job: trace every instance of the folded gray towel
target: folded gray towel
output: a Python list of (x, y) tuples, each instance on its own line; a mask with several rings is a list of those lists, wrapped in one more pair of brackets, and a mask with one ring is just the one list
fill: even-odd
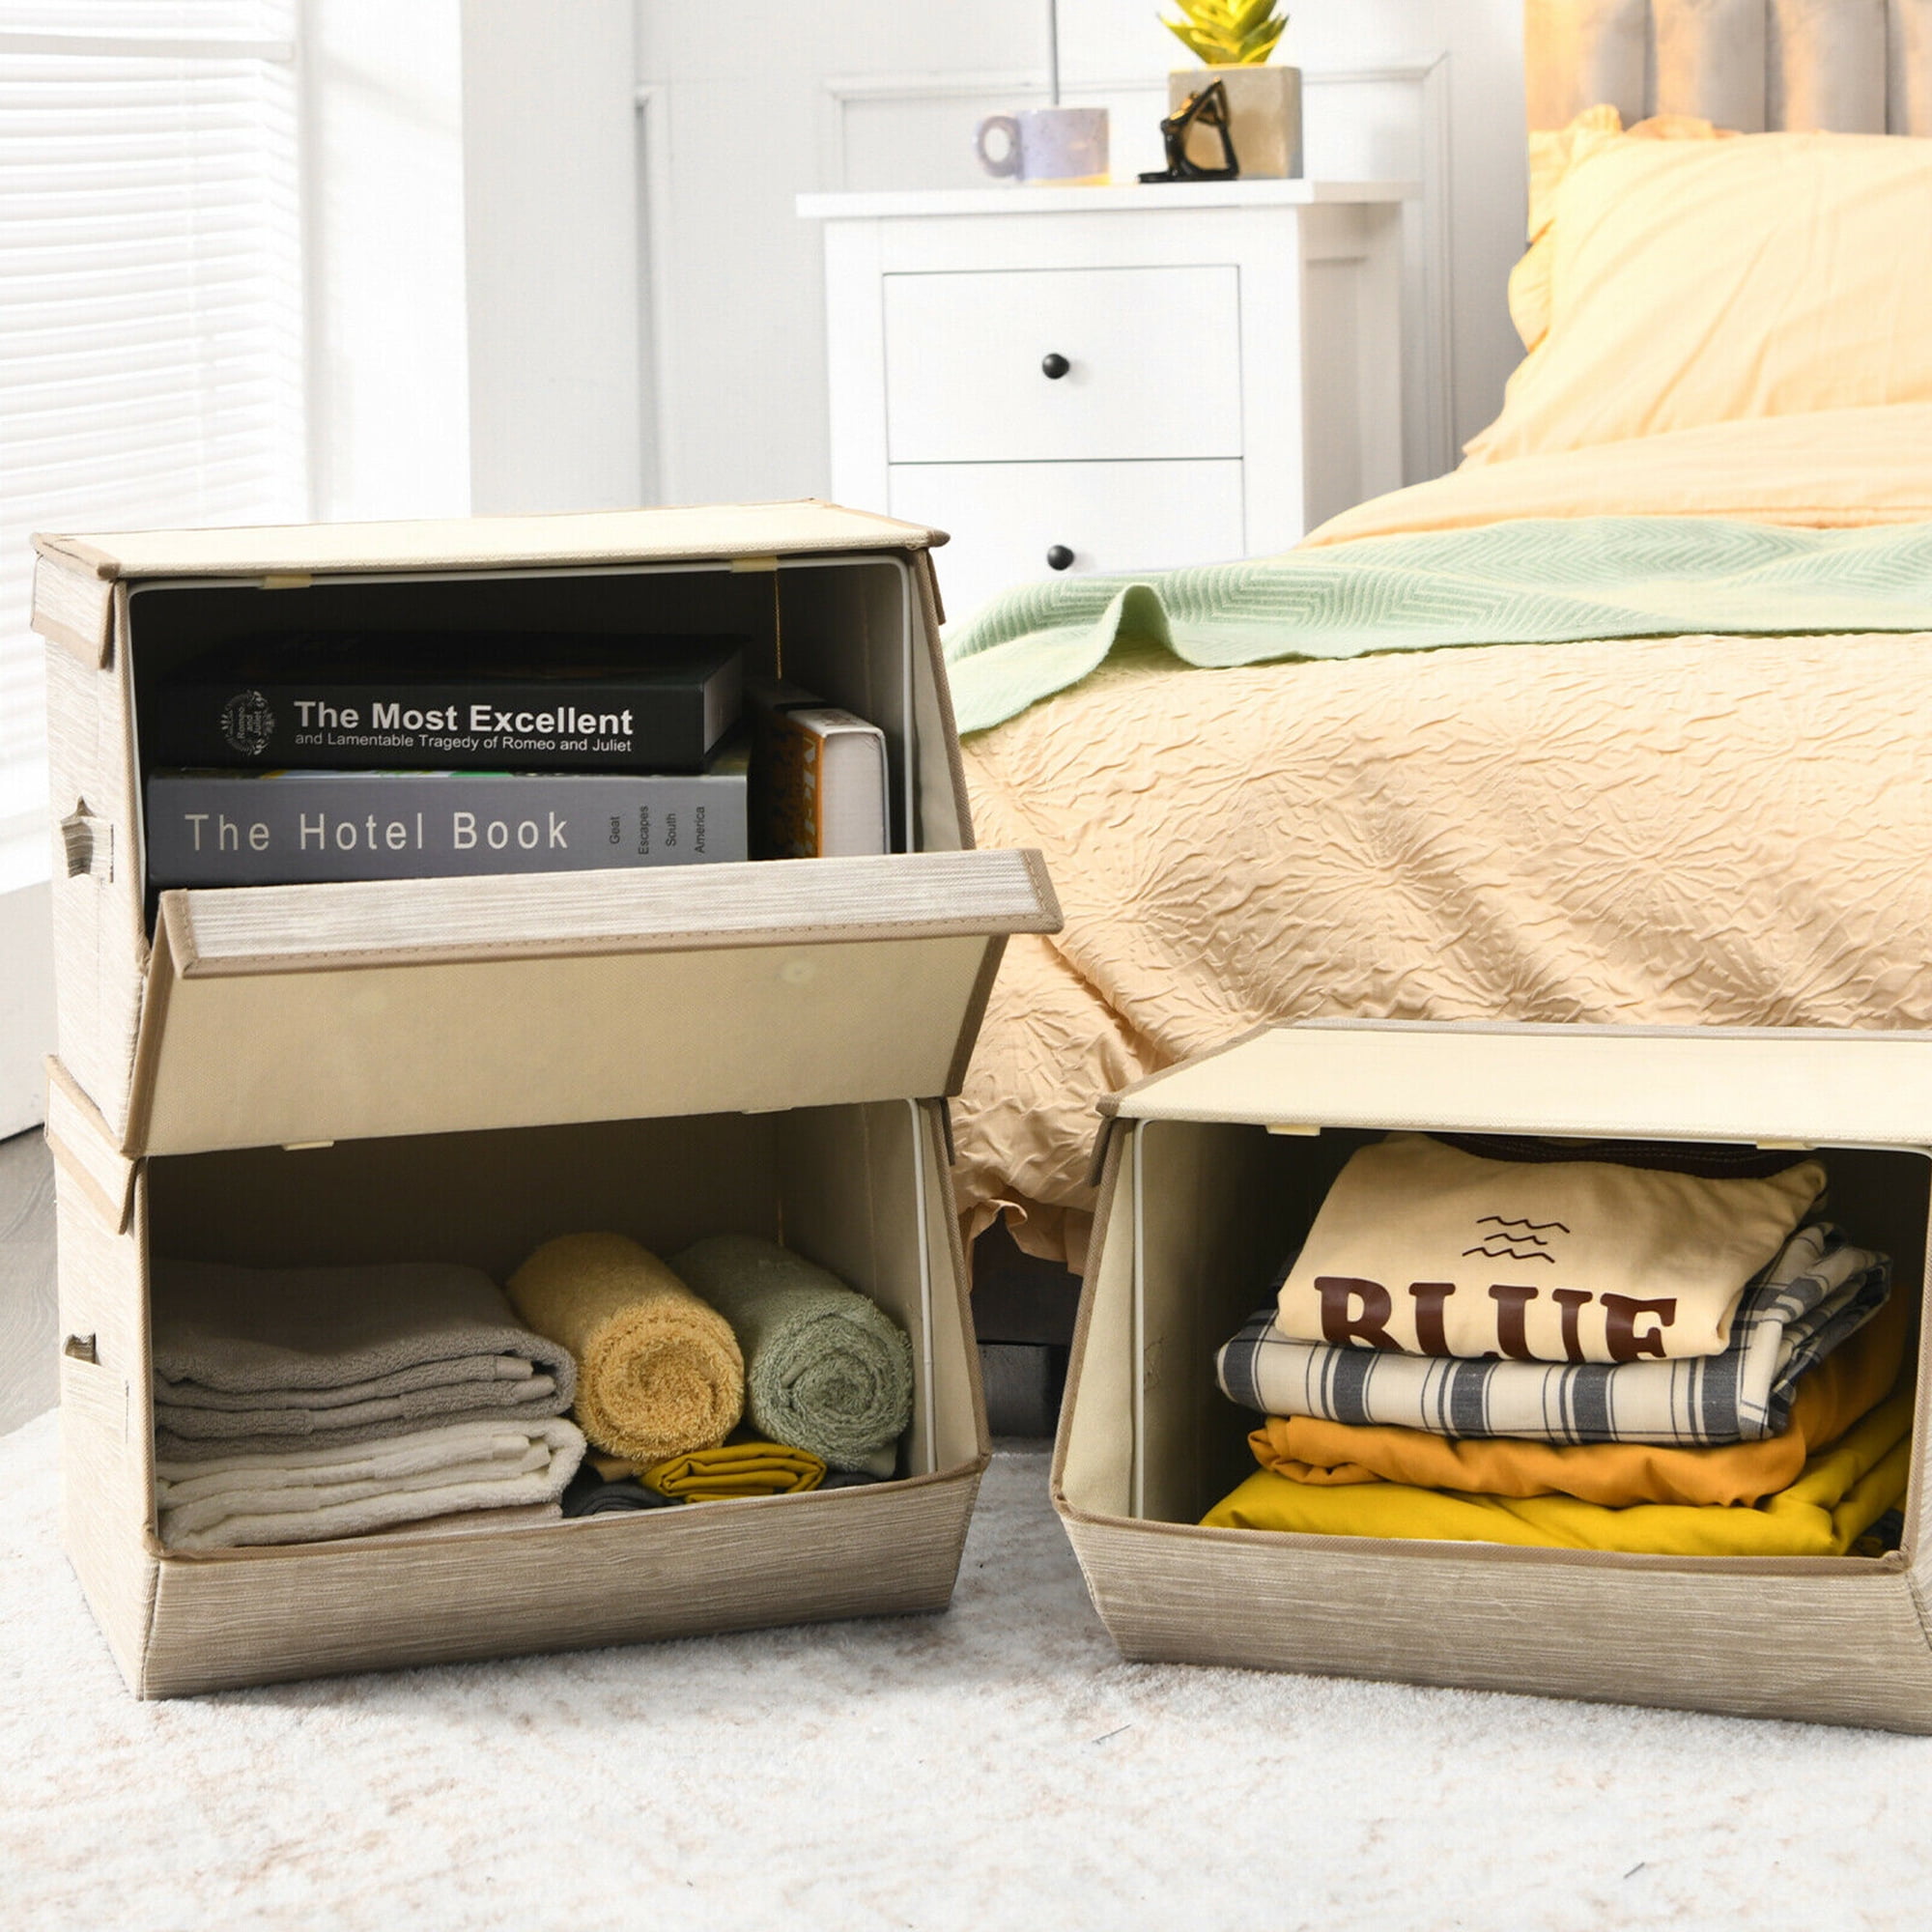
[(153, 1276), (153, 1355), (157, 1456), (185, 1462), (212, 1454), (270, 1453), (325, 1442), (351, 1443), (399, 1435), (441, 1418), (545, 1418), (564, 1412), (575, 1395), (575, 1364), (568, 1350), (519, 1323), (497, 1286), (479, 1269), (451, 1264), (392, 1264), (344, 1267), (267, 1269), (156, 1260)]

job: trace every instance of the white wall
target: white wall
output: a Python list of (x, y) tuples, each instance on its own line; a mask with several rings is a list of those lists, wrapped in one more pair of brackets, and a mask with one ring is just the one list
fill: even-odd
[[(301, 56), (308, 121), (306, 231), (314, 514), (331, 519), (820, 495), (829, 488), (819, 234), (792, 212), (800, 190), (959, 185), (974, 179), (965, 140), (980, 113), (1042, 98), (1047, 12), (1039, 0), (908, 7), (903, 0), (764, 0), (724, 34), (716, 10), (659, 0), (306, 0)], [(1423, 407), (1441, 413), (1438, 455), (1491, 416), (1515, 355), (1503, 282), (1520, 244), (1523, 178), (1520, 0), (1293, 0), (1286, 55), (1331, 83), (1310, 93), (1311, 169), (1429, 175), (1447, 239), (1438, 366), (1416, 361)], [(1185, 58), (1153, 18), (1160, 0), (1061, 0), (1063, 70), (1070, 95), (1116, 103), (1116, 172), (1153, 163), (1161, 76)], [(0, 900), (0, 1097), (32, 1080), (44, 1024), (36, 976), (44, 902), (32, 885)], [(1442, 119), (1440, 152), (1427, 149), (1427, 114)]]
[(469, 508), (468, 296), (465, 254), (462, 0), (414, 0), (405, 9), (384, 0), (308, 0), (303, 15), (304, 160), (313, 513), (327, 519), (462, 514)]
[(690, 502), (824, 495), (829, 483), (819, 231), (794, 214), (796, 193), (829, 185), (820, 162), (832, 102), (825, 77), (859, 72), (914, 72), (938, 77), (1009, 67), (1044, 71), (1046, 8), (1035, 0), (973, 0), (971, 5), (906, 5), (903, 0), (828, 0), (757, 6), (744, 32), (720, 33), (715, 11), (675, 0), (639, 0), (639, 79), (659, 89), (643, 108), (660, 166), (647, 268), (657, 330), (657, 440), (646, 473), (660, 500)]
[(566, 510), (635, 505), (640, 498), (640, 414), (634, 18), (629, 0), (572, 0), (568, 7), (516, 0), (463, 0), (463, 85), (471, 508), (477, 512)]
[(53, 1051), (55, 1041), (47, 838), (43, 814), (37, 812), (27, 819), (25, 832), (0, 840), (0, 1139), (36, 1124), (43, 1119), (45, 1057)]
[[(668, 0), (639, 0), (638, 73), (645, 88), (651, 226), (646, 269), (657, 332), (655, 427), (644, 478), (662, 499), (686, 501), (823, 494), (829, 478), (818, 233), (792, 213), (793, 195), (815, 188), (963, 185), (977, 179), (966, 143), (980, 113), (1043, 98), (1047, 10), (1040, 0), (979, 0), (971, 7), (909, 7), (885, 0), (816, 0), (812, 7), (761, 7), (753, 34), (724, 38), (705, 11)], [(1508, 324), (1503, 285), (1521, 245), (1524, 183), (1520, 0), (1293, 0), (1284, 56), (1337, 84), (1310, 89), (1310, 172), (1410, 175), (1423, 168), (1441, 204), (1446, 270), (1436, 366), (1416, 347), (1411, 415), (1440, 412), (1428, 459), (1412, 453), (1410, 473), (1427, 474), (1493, 414), (1520, 349)], [(1166, 71), (1187, 57), (1158, 24), (1159, 0), (1060, 0), (1063, 77), (1069, 97), (1113, 105), (1116, 177), (1158, 162), (1157, 121)], [(1427, 116), (1441, 114), (1441, 143), (1432, 151)]]
[[(1283, 0), (1291, 23), (1277, 56), (1319, 73), (1394, 68), (1442, 55), (1448, 124), (1447, 190), (1454, 271), (1450, 292), (1458, 447), (1488, 422), (1500, 407), (1502, 384), (1522, 351), (1508, 319), (1504, 288), (1509, 270), (1522, 251), (1526, 183), (1521, 0)], [(1060, 0), (1065, 65), (1074, 79), (1186, 65), (1185, 49), (1158, 24), (1158, 14), (1177, 11), (1147, 0)], [(1310, 136), (1339, 141), (1345, 130), (1310, 127)]]
[(44, 878), (35, 883), (0, 891), (0, 1139), (24, 1130), (43, 1120), (44, 1086), (43, 1058), (54, 1049), (53, 984), (50, 940), (50, 890)]
[(305, 45), (311, 381), (316, 516), (328, 519), (591, 508), (634, 503), (639, 499), (639, 363), (634, 21), (630, 0), (572, 0), (568, 8), (508, 0), (308, 0)]

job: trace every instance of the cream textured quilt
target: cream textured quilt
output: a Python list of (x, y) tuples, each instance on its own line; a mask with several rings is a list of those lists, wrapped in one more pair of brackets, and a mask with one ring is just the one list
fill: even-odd
[[(1335, 1016), (1929, 1027), (1932, 1015), (1932, 637), (1919, 634), (1773, 638), (1673, 637), (1197, 670), (1146, 647), (1118, 650), (1091, 678), (964, 743), (980, 843), (1040, 847), (1067, 917), (1061, 934), (1011, 941), (956, 1113), (960, 1205), (973, 1231), (1011, 1203), (1022, 1246), (1080, 1264), (1092, 1201), (1084, 1180), (1098, 1094), (1266, 1019)], [(1352, 511), (1311, 541), (1470, 525), (1514, 515), (1707, 514), (1837, 526), (1932, 514), (1932, 411), (1902, 407), (1751, 422), (1657, 440), (1652, 462), (1592, 450), (1469, 470)]]

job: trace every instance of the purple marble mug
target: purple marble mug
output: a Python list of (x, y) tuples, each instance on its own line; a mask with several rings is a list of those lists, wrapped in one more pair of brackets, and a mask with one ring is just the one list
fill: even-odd
[[(1030, 184), (1103, 184), (1109, 177), (1109, 116), (1105, 107), (1039, 107), (988, 117), (979, 124), (974, 143), (981, 166), (991, 175), (1015, 178)], [(1004, 153), (989, 153), (988, 136), (1005, 136)]]

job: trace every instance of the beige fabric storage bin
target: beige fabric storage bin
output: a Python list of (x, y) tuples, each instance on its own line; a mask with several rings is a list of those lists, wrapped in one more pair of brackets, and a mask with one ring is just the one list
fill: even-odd
[(1923, 1300), (1932, 1168), (1932, 1036), (1365, 1022), (1269, 1026), (1114, 1095), (1097, 1151), (1103, 1185), (1052, 1470), (1053, 1494), (1100, 1615), (1127, 1658), (1257, 1666), (1932, 1731), (1932, 1567), (1924, 1341), (1918, 1343), (1914, 1464), (1902, 1548), (1879, 1558), (1691, 1558), (1202, 1528), (1197, 1520), (1256, 1466), (1245, 1438), (1255, 1420), (1215, 1386), (1213, 1352), (1267, 1296), (1269, 1271), (1301, 1236), (1347, 1153), (1383, 1130), (1405, 1128), (1815, 1147), (1828, 1162), (1833, 1216), (1893, 1257), (1895, 1291)]
[[(48, 1128), (58, 1171), (64, 1538), (129, 1686), (156, 1696), (323, 1672), (945, 1606), (988, 1445), (949, 1171), (945, 1095), (958, 1089), (1007, 933), (1056, 929), (1060, 915), (1037, 853), (973, 850), (937, 638), (927, 532), (810, 503), (726, 511), (43, 541), (37, 611), (51, 644), (56, 816), (67, 821), (56, 896), (61, 1057), (52, 1068)], [(447, 1258), (503, 1276), (546, 1237), (585, 1228), (618, 1229), (662, 1253), (713, 1231), (778, 1236), (880, 1300), (913, 1339), (916, 1414), (894, 1480), (874, 1487), (544, 1524), (179, 1555), (156, 1540), (147, 1264), (154, 1254), (269, 1266)], [(551, 625), (738, 630), (788, 674), (886, 725), (895, 792), (895, 852), (887, 857), (592, 873), (167, 892), (146, 906), (138, 819), (140, 692), (173, 651), (228, 628), (510, 624), (540, 609)]]
[[(782, 673), (881, 725), (887, 733), (897, 854), (962, 853), (973, 841), (938, 636), (939, 609), (929, 554), (935, 531), (814, 501), (714, 508), (38, 538), (33, 624), (46, 639), (52, 818), (57, 836), (52, 885), (59, 1056), (120, 1138), (130, 1132), (136, 1045), (161, 950), (150, 951), (141, 857), (141, 694), (185, 654), (225, 639), (269, 629), (695, 630), (749, 637), (748, 672)], [(459, 881), (441, 881), (400, 902), (440, 904), (446, 939), (534, 952), (625, 950), (627, 895), (649, 896), (655, 874), (525, 876), (501, 914), (474, 912)], [(792, 921), (863, 933), (869, 908), (907, 894), (928, 910), (966, 919), (974, 863), (963, 859), (954, 873), (914, 876), (903, 867), (793, 880)], [(290, 922), (301, 933), (377, 951), (377, 913), (356, 902), (315, 902)], [(740, 925), (731, 883), (692, 878), (686, 930)], [(626, 976), (611, 967), (601, 987), (616, 1000)]]

